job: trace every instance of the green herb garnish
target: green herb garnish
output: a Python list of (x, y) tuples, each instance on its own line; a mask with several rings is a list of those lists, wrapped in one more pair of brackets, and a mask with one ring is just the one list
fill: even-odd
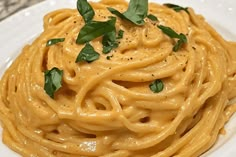
[(123, 30), (119, 30), (118, 33), (118, 37), (117, 35), (116, 39), (122, 39), (123, 37), (124, 31)]
[(163, 80), (158, 79), (154, 81), (149, 85), (150, 90), (154, 92), (154, 93), (158, 93), (162, 91), (164, 89), (164, 85), (162, 81)]
[(122, 39), (123, 37), (124, 32), (123, 30), (119, 30), (118, 33), (117, 38), (116, 35), (116, 31), (114, 27), (114, 31), (108, 33), (103, 36), (102, 45), (103, 43), (103, 53), (106, 54), (110, 52), (113, 48), (117, 48), (119, 44), (120, 43), (116, 40)]
[(164, 33), (170, 37), (171, 38), (179, 38), (179, 34), (177, 34), (174, 30), (169, 27), (161, 25), (159, 25), (158, 28), (160, 28), (162, 31)]
[(158, 21), (158, 19), (155, 15), (151, 14), (147, 15), (148, 18), (153, 21)]
[(123, 12), (125, 13), (121, 13), (117, 10), (109, 7), (108, 10), (113, 14), (114, 14), (122, 19), (125, 19), (137, 25), (144, 25), (144, 19), (147, 15), (148, 9), (148, 0), (130, 0), (130, 2), (127, 11)]
[(77, 8), (79, 12), (83, 18), (85, 22), (86, 23), (90, 22), (93, 18), (95, 14), (93, 9), (89, 3), (88, 4), (87, 0), (78, 0), (77, 3)]
[(93, 47), (88, 43), (87, 42), (84, 48), (83, 48), (77, 57), (76, 62), (76, 63), (79, 62), (85, 61), (89, 63), (94, 61), (98, 59), (100, 55), (99, 53), (95, 51)]
[(46, 46), (50, 46), (56, 44), (60, 42), (62, 42), (66, 39), (64, 38), (53, 38), (55, 39), (51, 39), (47, 41)]
[(102, 42), (103, 46), (103, 53), (106, 54), (110, 52), (113, 48), (117, 48), (119, 44), (120, 43), (116, 40), (122, 39), (123, 37), (124, 32), (123, 30), (119, 30), (118, 33), (117, 38), (116, 36), (116, 32), (114, 28), (114, 31), (108, 33), (104, 35)]
[(63, 70), (59, 70), (59, 69), (55, 67), (50, 70), (45, 71), (44, 74), (45, 80), (44, 89), (48, 95), (52, 98), (54, 98), (54, 93), (59, 90), (62, 86), (62, 82)]
[(113, 27), (112, 31), (109, 32), (104, 35), (103, 38), (102, 42), (103, 46), (103, 53), (105, 54), (109, 53), (112, 49), (118, 47), (118, 42), (116, 40), (116, 26), (115, 28), (116, 19), (115, 17), (111, 17), (111, 21), (110, 23)]
[(171, 8), (177, 12), (181, 12), (179, 11), (183, 10), (189, 14), (188, 7), (181, 7), (181, 6), (169, 3), (165, 3), (167, 4), (163, 4), (166, 6), (170, 8)]
[(106, 54), (110, 52), (113, 48), (117, 48), (118, 46), (118, 42), (116, 40), (116, 33), (117, 32), (114, 31), (110, 32), (104, 35), (103, 38), (102, 42), (103, 46), (103, 53)]
[(79, 44), (83, 44), (92, 40), (96, 38), (105, 34), (114, 30), (114, 20), (113, 18), (109, 20), (104, 22), (96, 21), (92, 21), (84, 25), (80, 31), (77, 38), (76, 43)]
[(182, 46), (184, 43), (187, 43), (187, 39), (185, 35), (181, 33), (179, 35), (179, 39), (173, 48), (173, 51), (177, 52)]
[(175, 38), (179, 39), (173, 48), (173, 52), (174, 50), (175, 52), (179, 50), (185, 42), (186, 43), (187, 43), (187, 39), (185, 35), (181, 33), (179, 34), (174, 31), (174, 30), (169, 27), (163, 26), (164, 25), (159, 25), (158, 28), (160, 28), (162, 31), (164, 33), (170, 37), (171, 38)]

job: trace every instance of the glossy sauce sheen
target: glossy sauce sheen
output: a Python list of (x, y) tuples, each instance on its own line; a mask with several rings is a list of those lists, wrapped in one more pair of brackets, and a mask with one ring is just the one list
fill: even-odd
[[(56, 157), (100, 156), (105, 157), (167, 157), (171, 156), (180, 157), (196, 157), (208, 150), (215, 142), (225, 124), (235, 111), (235, 104), (228, 105), (231, 99), (236, 96), (236, 43), (226, 41), (210, 26), (205, 22), (203, 17), (195, 14), (193, 10), (189, 8), (189, 14), (184, 11), (176, 12), (174, 10), (158, 4), (150, 3), (148, 12), (158, 17), (159, 21), (155, 22), (145, 18), (145, 25), (137, 26), (127, 21), (117, 18), (116, 29), (124, 31), (124, 35), (120, 42), (118, 48), (112, 50), (108, 55), (102, 54), (102, 38), (98, 38), (90, 42), (96, 51), (100, 53), (100, 58), (92, 63), (75, 63), (76, 57), (84, 46), (76, 44), (75, 41), (80, 30), (84, 26), (84, 22), (77, 10), (69, 9), (58, 10), (48, 14), (44, 18), (44, 32), (30, 45), (25, 46), (20, 55), (5, 73), (0, 82), (0, 118), (3, 125), (3, 142), (15, 151), (23, 156)], [(56, 93), (54, 100), (44, 92), (44, 71), (56, 67), (63, 69), (63, 87)], [(98, 3), (91, 3), (95, 13), (94, 21), (107, 21), (112, 14), (106, 8), (111, 6), (123, 13), (129, 5), (125, 1), (117, 0), (104, 0)], [(170, 27), (178, 33), (187, 35), (188, 43), (177, 52), (172, 51), (175, 41), (167, 36), (156, 26), (163, 25)], [(149, 88), (149, 83), (160, 78), (164, 84), (164, 90), (159, 93), (153, 93)], [(65, 41), (46, 48), (46, 43), (49, 39), (63, 37)], [(108, 61), (107, 56), (113, 55)]]

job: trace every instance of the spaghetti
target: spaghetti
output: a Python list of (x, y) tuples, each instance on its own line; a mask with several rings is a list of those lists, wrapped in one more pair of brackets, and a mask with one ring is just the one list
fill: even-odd
[[(83, 62), (75, 62), (79, 52), (83, 49), (85, 44), (76, 44), (76, 37), (85, 23), (83, 18), (79, 14), (77, 10), (71, 9), (64, 9), (51, 12), (44, 17), (44, 32), (30, 45), (25, 46), (22, 52), (5, 73), (0, 82), (0, 117), (3, 128), (3, 142), (22, 156), (57, 157), (99, 156), (106, 157), (168, 157), (172, 156), (191, 157), (199, 156), (210, 148), (214, 144), (222, 129), (236, 109), (234, 104), (229, 105), (231, 99), (236, 96), (236, 44), (225, 40), (206, 22), (202, 16), (196, 15), (192, 9), (188, 7), (188, 11), (176, 11), (164, 5), (149, 3), (148, 12), (157, 17), (157, 22), (145, 17), (143, 26), (135, 25), (128, 21), (117, 17), (115, 25), (117, 30), (123, 30), (123, 38), (119, 39), (119, 45), (111, 50), (110, 54), (103, 54), (102, 36), (89, 42), (95, 51), (99, 53), (99, 58), (91, 63)], [(90, 3), (95, 12), (94, 21), (107, 21), (110, 16), (114, 16), (106, 7), (112, 7), (123, 13), (128, 6), (127, 2), (119, 0), (103, 0), (97, 3)], [(55, 92), (54, 97), (50, 97), (44, 90), (44, 80), (45, 71), (55, 67), (63, 70), (62, 87)], [(186, 35), (187, 41), (177, 52), (173, 52), (173, 45), (178, 41), (169, 37), (158, 27), (160, 25), (168, 26), (177, 32)], [(154, 80), (161, 80), (164, 86), (161, 92), (154, 93), (149, 87)], [(56, 38), (63, 38), (56, 45), (46, 46), (47, 41)]]

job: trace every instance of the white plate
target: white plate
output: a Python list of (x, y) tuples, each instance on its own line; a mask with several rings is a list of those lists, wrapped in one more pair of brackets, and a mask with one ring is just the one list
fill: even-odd
[[(17, 55), (25, 44), (28, 43), (37, 36), (42, 30), (42, 19), (45, 14), (53, 10), (60, 8), (75, 8), (76, 4), (76, 0), (48, 0), (32, 7), (26, 9), (6, 19), (0, 23), (0, 77), (6, 68)], [(158, 3), (168, 3), (166, 2), (175, 3), (184, 6), (189, 6), (194, 8), (196, 12), (202, 14), (207, 20), (224, 38), (229, 40), (236, 41), (236, 21), (235, 23), (236, 15), (236, 1), (234, 0), (178, 0), (152, 0)], [(220, 137), (217, 143), (213, 148), (203, 155), (205, 157), (230, 157), (235, 156), (236, 152), (235, 146), (236, 144), (236, 114), (226, 126), (227, 134), (224, 136), (220, 136)], [(0, 155), (6, 157), (20, 157), (18, 155), (5, 146), (1, 141), (0, 144)], [(2, 130), (0, 126), (0, 142), (1, 140), (1, 134)]]

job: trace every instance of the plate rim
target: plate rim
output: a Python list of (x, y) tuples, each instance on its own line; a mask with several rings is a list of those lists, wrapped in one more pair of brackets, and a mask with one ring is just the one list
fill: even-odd
[[(40, 2), (30, 7), (22, 9), (22, 10), (18, 12), (13, 14), (1, 21), (0, 22), (0, 28), (6, 25), (9, 25), (9, 23), (15, 23), (15, 20), (19, 20), (26, 17), (33, 17), (35, 13), (37, 13), (39, 8), (49, 7), (60, 3), (62, 4), (66, 3), (70, 4), (76, 2), (73, 0), (47, 0)], [(226, 157), (236, 153), (236, 149), (235, 151), (233, 147), (229, 147), (234, 145), (231, 144), (236, 144), (236, 134), (235, 136), (234, 134), (233, 139), (228, 140), (226, 145), (224, 146), (228, 148), (228, 151), (226, 152), (223, 150), (220, 149), (223, 147), (221, 147), (211, 154), (210, 154), (206, 157), (219, 157), (223, 155)], [(3, 144), (2, 143), (2, 127), (0, 124), (0, 144)], [(20, 156), (17, 154), (7, 147), (5, 147), (9, 149), (11, 153), (9, 157), (12, 157), (13, 155)], [(0, 58), (0, 70), (3, 72), (2, 66), (5, 66), (2, 61)], [(20, 53), (19, 46), (17, 49), (18, 52), (14, 52), (14, 54), (18, 54)], [(236, 37), (236, 29), (235, 31), (234, 29), (233, 36)], [(170, 3), (170, 0), (160, 0), (160, 2), (164, 1), (167, 2), (169, 1)], [(234, 118), (236, 122), (236, 115), (235, 115), (231, 118), (232, 119)], [(5, 152), (0, 149), (0, 154), (4, 153)], [(157, 0), (152, 0), (154, 1), (159, 3), (159, 1)], [(39, 34), (34, 34), (34, 36), (40, 34), (40, 32), (37, 33)], [(202, 3), (206, 1), (202, 0), (200, 2)], [(230, 123), (231, 120), (226, 124), (230, 124)], [(26, 40), (25, 43), (30, 42)], [(1, 52), (0, 57), (1, 59), (2, 54)], [(0, 37), (0, 42), (2, 38), (3, 37)], [(184, 2), (188, 1), (186, 0), (182, 1)], [(236, 6), (234, 6), (235, 8), (236, 10)], [(24, 45), (21, 46), (21, 47), (22, 48)], [(216, 1), (211, 0), (214, 2)], [(26, 14), (29, 13), (29, 15)], [(236, 38), (233, 39), (235, 39), (236, 42)], [(9, 62), (8, 60), (7, 63)], [(0, 76), (1, 78), (1, 73)], [(182, 0), (178, 0), (180, 1)], [(234, 0), (230, 0), (232, 1)], [(1, 149), (1, 145), (0, 146)]]

